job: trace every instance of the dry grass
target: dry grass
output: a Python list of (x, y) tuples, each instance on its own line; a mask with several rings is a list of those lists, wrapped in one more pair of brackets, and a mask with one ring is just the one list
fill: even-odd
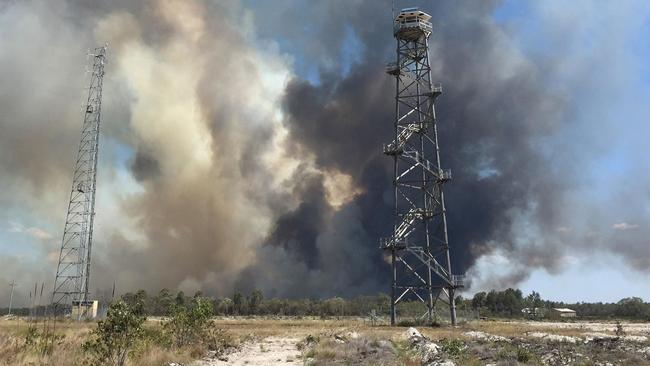
[[(0, 321), (0, 365), (13, 365), (17, 366), (38, 365), (45, 365), (60, 366), (77, 364), (81, 364), (83, 360), (83, 354), (80, 345), (87, 337), (93, 324), (91, 323), (65, 323), (57, 324), (58, 328), (56, 332), (63, 337), (55, 342), (55, 347), (57, 351), (49, 355), (43, 356), (39, 350), (26, 344), (26, 336), (29, 323), (22, 319)], [(35, 324), (42, 330), (43, 324)]]
[[(234, 318), (215, 318), (215, 325), (228, 331), (234, 335), (245, 338), (250, 337), (254, 338), (289, 334), (293, 336), (304, 337), (310, 334), (330, 334), (354, 331), (385, 339), (391, 339), (396, 335), (401, 335), (409, 328), (405, 326), (392, 327), (385, 325), (371, 326), (365, 319), (353, 317), (337, 319), (303, 318), (283, 318), (277, 319), (260, 317)], [(424, 327), (418, 327), (429, 337), (435, 339), (459, 337), (461, 333), (470, 329), (463, 326), (457, 328), (444, 326), (436, 328)]]
[[(82, 349), (82, 345), (88, 338), (92, 329), (96, 327), (96, 322), (57, 321), (55, 330), (57, 335), (64, 336), (59, 340), (55, 342), (54, 351), (48, 355), (44, 355), (35, 347), (26, 344), (26, 336), (29, 323), (23, 319), (15, 319), (11, 320), (0, 320), (0, 366), (35, 366), (40, 365), (59, 366), (82, 365), (87, 358)], [(169, 362), (185, 363), (200, 357), (203, 350), (194, 349), (190, 347), (179, 350), (165, 349), (158, 345), (151, 342), (144, 342), (136, 352), (135, 358), (126, 363), (130, 366), (159, 366)], [(160, 326), (160, 322), (152, 322), (146, 325), (151, 328)], [(43, 329), (44, 324), (42, 322), (35, 324), (39, 330)]]
[[(355, 361), (361, 353), (371, 356), (364, 356), (368, 363), (416, 365), (419, 361), (399, 346), (407, 327), (391, 327), (386, 325), (372, 326), (362, 318), (353, 317), (337, 319), (303, 318), (220, 317), (215, 319), (215, 327), (223, 329), (232, 336), (233, 344), (257, 340), (271, 336), (280, 336), (305, 339), (308, 335), (319, 337), (322, 341), (306, 352), (311, 352), (314, 357), (321, 361), (317, 364), (333, 364), (341, 360)], [(0, 365), (46, 365), (57, 366), (82, 364), (84, 356), (81, 346), (97, 323), (66, 321), (57, 323), (56, 332), (64, 337), (56, 343), (55, 352), (43, 358), (35, 348), (26, 346), (25, 339), (29, 323), (22, 319), (17, 320), (0, 320)], [(534, 324), (512, 321), (472, 321), (457, 327), (416, 327), (426, 336), (436, 342), (458, 339), (468, 344), (472, 343), (463, 333), (472, 330), (513, 338), (525, 338), (526, 332), (534, 331), (567, 336), (581, 336), (588, 331), (586, 323), (566, 323), (561, 328), (551, 323), (538, 322)], [(201, 356), (202, 350), (188, 348), (180, 350), (165, 349), (152, 342), (148, 342), (137, 349), (137, 359), (129, 365), (158, 366), (170, 362), (186, 363)], [(344, 344), (334, 342), (334, 335), (344, 335), (350, 332), (356, 332), (363, 335), (362, 339), (351, 341)], [(161, 326), (158, 318), (147, 322), (147, 328), (153, 328)], [(465, 364), (475, 364), (475, 359), (464, 359)], [(475, 347), (492, 347), (490, 343), (483, 343)], [(631, 329), (636, 329), (634, 324), (630, 324)], [(37, 325), (42, 329), (43, 323)]]
[[(251, 339), (290, 334), (299, 337), (304, 337), (310, 334), (340, 334), (351, 331), (355, 331), (373, 337), (383, 339), (394, 339), (402, 335), (408, 327), (392, 327), (385, 325), (371, 326), (365, 319), (352, 317), (336, 319), (302, 318), (284, 318), (276, 319), (260, 317), (237, 318), (233, 317), (224, 317), (215, 319), (216, 326), (223, 328), (242, 339)], [(426, 336), (435, 341), (446, 339), (468, 339), (462, 334), (468, 331), (474, 330), (507, 337), (524, 337), (526, 333), (533, 331), (559, 335), (579, 337), (588, 331), (583, 323), (568, 323), (561, 327), (557, 327), (550, 323), (538, 322), (533, 326), (519, 321), (471, 321), (456, 327), (445, 326), (435, 327), (416, 327)], [(612, 333), (608, 330), (603, 333)]]
[(494, 321), (474, 321), (465, 325), (465, 329), (481, 331), (492, 334), (495, 334), (508, 337), (521, 337), (527, 332), (534, 331), (543, 332), (551, 334), (570, 336), (579, 336), (585, 331), (577, 325), (573, 328), (559, 328), (541, 325), (538, 327), (532, 327), (520, 322)]

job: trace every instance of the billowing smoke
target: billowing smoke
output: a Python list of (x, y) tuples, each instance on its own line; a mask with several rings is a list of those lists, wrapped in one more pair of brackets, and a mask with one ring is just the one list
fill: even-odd
[[(394, 57), (389, 1), (253, 2), (223, 2), (164, 0), (102, 2), (62, 0), (36, 1), (0, 3), (0, 47), (0, 205), (5, 239), (20, 241), (1, 245), (0, 279), (9, 280), (19, 272), (23, 282), (53, 280), (73, 158), (78, 140), (85, 49), (109, 42), (109, 62), (105, 84), (93, 280), (94, 288), (109, 288), (115, 280), (119, 290), (177, 288), (219, 295), (259, 287), (269, 296), (314, 296), (351, 295), (386, 291), (388, 271), (377, 241), (391, 232), (391, 162), (381, 155), (381, 145), (391, 134), (394, 81), (383, 73), (383, 65)], [(445, 91), (437, 104), (443, 164), (453, 170), (455, 179), (446, 191), (454, 272), (469, 271), (477, 286), (511, 286), (525, 279), (532, 267), (558, 272), (566, 266), (567, 247), (615, 251), (640, 270), (648, 270), (647, 233), (650, 193), (643, 183), (630, 184), (603, 199), (594, 200), (586, 175), (599, 166), (592, 162), (607, 154), (603, 137), (581, 132), (613, 127), (581, 111), (595, 102), (576, 99), (588, 84), (596, 102), (602, 102), (604, 81), (586, 77), (607, 64), (601, 75), (617, 81), (630, 66), (607, 58), (570, 69), (611, 51), (597, 46), (586, 55), (551, 46), (542, 56), (523, 45), (514, 25), (494, 20), (498, 2), (414, 2), (432, 14), (435, 31), (431, 39), (432, 66)], [(542, 6), (531, 10), (548, 29), (591, 29), (589, 25), (577, 26)], [(647, 166), (635, 160), (628, 169), (648, 178)], [(625, 38), (632, 25), (607, 36), (611, 42)], [(612, 22), (621, 22), (629, 7), (614, 10)], [(571, 32), (548, 32), (549, 39), (558, 40)], [(619, 171), (619, 182), (631, 174)]]
[[(475, 288), (516, 286), (538, 268), (557, 274), (572, 265), (572, 256), (587, 256), (599, 251), (614, 252), (630, 262), (636, 270), (648, 271), (647, 229), (635, 223), (647, 221), (650, 212), (646, 190), (638, 183), (626, 183), (625, 200), (613, 197), (621, 192), (609, 178), (608, 172), (632, 164), (641, 177), (648, 177), (642, 145), (638, 141), (628, 155), (608, 165), (599, 161), (614, 152), (609, 145), (626, 137), (593, 133), (597, 129), (610, 130), (613, 126), (608, 118), (597, 119), (598, 113), (612, 113), (603, 106), (612, 88), (617, 88), (638, 68), (626, 54), (613, 59), (613, 47), (639, 30), (648, 14), (632, 16), (633, 5), (595, 10), (581, 4), (560, 13), (553, 4), (529, 8), (532, 20), (542, 24), (554, 46), (544, 46), (542, 55), (526, 49), (526, 36), (512, 36), (510, 24), (494, 21), (500, 2), (489, 2), (413, 2), (432, 13), (435, 31), (431, 41), (433, 72), (446, 88), (437, 106), (443, 163), (454, 171), (454, 182), (447, 188), (447, 202), (454, 269), (459, 274), (467, 271)], [(307, 8), (295, 6), (289, 8), (314, 22), (308, 26), (309, 34), (320, 41), (316, 47), (304, 47), (305, 57), (319, 61), (318, 80), (294, 79), (287, 87), (284, 101), (291, 141), (316, 154), (316, 164), (323, 170), (335, 169), (351, 176), (362, 193), (332, 217), (347, 217), (334, 229), (323, 227), (316, 253), (347, 253), (350, 243), (356, 243), (355, 255), (337, 257), (341, 264), (332, 270), (325, 261), (315, 266), (312, 257), (302, 262), (320, 277), (308, 286), (321, 294), (354, 292), (358, 270), (373, 281), (365, 291), (386, 290), (386, 270), (376, 249), (378, 238), (390, 232), (390, 165), (379, 154), (379, 146), (386, 141), (393, 105), (394, 83), (381, 74), (385, 60), (393, 59), (394, 42), (387, 31), (390, 6), (361, 1), (353, 3), (331, 2)], [(595, 31), (602, 14), (610, 14), (607, 21), (621, 26), (618, 31), (600, 35)], [(282, 223), (299, 225), (303, 216), (298, 209), (284, 215)], [(303, 24), (284, 25), (272, 32), (299, 33)], [(603, 45), (585, 48), (581, 43), (585, 37), (603, 38)], [(636, 108), (625, 115), (633, 120), (647, 114), (647, 108)], [(300, 272), (283, 262), (271, 266), (292, 273)], [(632, 174), (627, 166), (624, 172), (617, 172), (616, 183)], [(304, 195), (305, 205), (315, 205), (319, 197)], [(296, 230), (294, 241), (314, 242)], [(357, 45), (357, 54), (349, 56), (344, 45)], [(579, 23), (570, 23), (578, 13), (589, 15)], [(329, 230), (337, 230), (338, 238), (327, 241)], [(324, 13), (333, 15), (321, 22), (317, 15)], [(331, 281), (342, 273), (343, 282)], [(592, 197), (600, 189), (601, 198)], [(627, 93), (631, 100), (642, 100)], [(602, 75), (592, 78), (597, 69)]]

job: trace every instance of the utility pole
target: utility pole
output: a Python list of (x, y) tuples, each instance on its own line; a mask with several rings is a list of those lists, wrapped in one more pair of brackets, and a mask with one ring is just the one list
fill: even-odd
[(10, 284), (11, 289), (9, 305), (8, 311), (8, 315), (11, 315), (12, 305), (14, 289), (16, 287), (15, 280), (12, 280), (12, 281)]
[(441, 167), (440, 151), (434, 102), (442, 93), (442, 85), (432, 83), (429, 56), (428, 40), (433, 30), (430, 20), (431, 16), (417, 8), (404, 8), (393, 18), (393, 33), (397, 42), (396, 61), (387, 65), (386, 72), (396, 78), (394, 132), (393, 141), (383, 146), (383, 153), (393, 159), (394, 179), (394, 228), (391, 236), (380, 240), (380, 247), (389, 253), (391, 260), (391, 326), (396, 324), (396, 305), (403, 300), (419, 300), (427, 307), (424, 315), (429, 323), (433, 322), (436, 303), (438, 299), (449, 304), (451, 324), (456, 325), (455, 290), (463, 286), (464, 276), (452, 274), (443, 187), (451, 178), (451, 171)]

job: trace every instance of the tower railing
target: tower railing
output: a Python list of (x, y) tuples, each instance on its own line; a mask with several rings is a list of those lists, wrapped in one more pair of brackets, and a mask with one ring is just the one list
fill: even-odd
[(416, 18), (412, 20), (406, 20), (396, 21), (393, 28), (394, 34), (397, 35), (404, 30), (411, 30), (418, 29), (426, 33), (431, 33), (433, 29), (432, 23), (431, 22)]
[(452, 285), (457, 288), (461, 288), (465, 286), (465, 275), (452, 275), (451, 277)]

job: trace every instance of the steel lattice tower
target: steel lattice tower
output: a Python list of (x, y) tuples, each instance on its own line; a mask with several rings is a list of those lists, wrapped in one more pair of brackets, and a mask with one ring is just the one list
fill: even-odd
[[(94, 214), (96, 191), (96, 183), (98, 156), (98, 146), (100, 129), (102, 90), (107, 47), (95, 48), (90, 55), (92, 62), (92, 70), (86, 103), (84, 107), (84, 116), (80, 142), (74, 169), (73, 180), (54, 286), (52, 300), (56, 313), (56, 308), (70, 304), (74, 305), (85, 304), (88, 299)], [(79, 317), (83, 316), (79, 311)]]
[(394, 158), (394, 181), (395, 219), (393, 235), (380, 240), (380, 247), (390, 253), (392, 274), (391, 293), (391, 325), (395, 324), (397, 303), (406, 299), (418, 299), (426, 305), (428, 311), (424, 314), (431, 323), (433, 319), (435, 302), (439, 299), (449, 304), (452, 325), (456, 323), (454, 294), (456, 289), (463, 286), (463, 276), (452, 275), (443, 190), (444, 184), (451, 179), (451, 172), (441, 168), (434, 101), (442, 92), (441, 84), (432, 84), (428, 47), (428, 40), (432, 30), (429, 15), (415, 8), (402, 9), (394, 19), (394, 33), (397, 43), (397, 62), (387, 64), (387, 73), (396, 77), (395, 132), (393, 141), (383, 146), (383, 153)]

